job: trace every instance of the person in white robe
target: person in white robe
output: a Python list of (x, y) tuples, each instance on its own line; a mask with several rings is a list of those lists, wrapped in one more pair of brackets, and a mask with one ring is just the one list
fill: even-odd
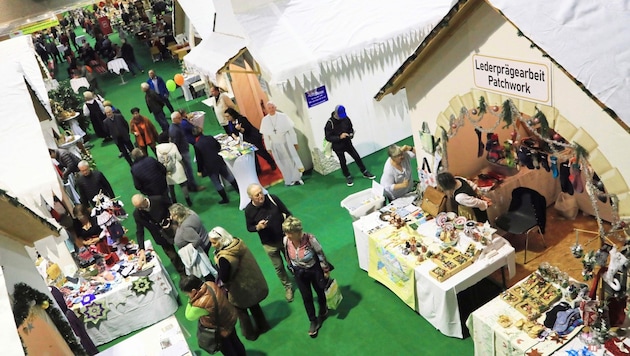
[(298, 148), (297, 136), (295, 132), (293, 123), (287, 115), (278, 111), (273, 102), (268, 102), (266, 106), (268, 114), (264, 116), (261, 122), (260, 131), (263, 136), (267, 149), (274, 159), (283, 176), (286, 185), (302, 185), (303, 182), (301, 178), (304, 167), (297, 152)]

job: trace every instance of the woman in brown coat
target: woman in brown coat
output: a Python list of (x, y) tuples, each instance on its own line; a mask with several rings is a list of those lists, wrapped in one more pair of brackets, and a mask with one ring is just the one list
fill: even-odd
[[(224, 291), (213, 282), (205, 282), (193, 275), (184, 277), (180, 281), (180, 289), (190, 297), (189, 302), (186, 307), (185, 316), (188, 320), (198, 320), (204, 327), (211, 328), (218, 328), (220, 336), (220, 351), (227, 356), (242, 356), (246, 355), (246, 351), (235, 330), (235, 326), (237, 318), (235, 307), (229, 301)], [(213, 291), (216, 297), (216, 305), (212, 292)], [(218, 321), (216, 317), (218, 307)]]
[(158, 140), (158, 134), (156, 129), (152, 122), (147, 118), (139, 114), (140, 109), (136, 107), (131, 109), (131, 112), (133, 116), (130, 122), (130, 131), (136, 138), (137, 145), (144, 153), (147, 157), (147, 146), (150, 146), (157, 158), (156, 148), (156, 144)]
[(208, 235), (211, 243), (215, 250), (214, 255), (218, 273), (218, 279), (223, 282), (228, 291), (228, 298), (231, 304), (235, 306), (239, 320), (242, 334), (247, 340), (256, 340), (260, 334), (271, 329), (259, 303), (268, 296), (268, 286), (263, 274), (253, 255), (246, 245), (244, 241), (234, 237), (223, 228), (217, 226), (210, 231)]

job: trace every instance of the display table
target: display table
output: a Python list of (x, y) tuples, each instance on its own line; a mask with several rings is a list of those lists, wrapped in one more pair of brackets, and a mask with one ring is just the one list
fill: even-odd
[(77, 78), (72, 78), (70, 81), (71, 88), (72, 88), (74, 92), (78, 94), (81, 87), (83, 87), (89, 90), (90, 86), (90, 85), (86, 78), (84, 77), (81, 77)]
[[(581, 331), (582, 326), (577, 327), (567, 335), (560, 337), (553, 333), (543, 338), (532, 338), (525, 332), (517, 328), (513, 325), (506, 328), (498, 323), (499, 315), (506, 315), (514, 322), (525, 318), (523, 314), (507, 303), (498, 296), (490, 302), (473, 312), (466, 322), (473, 338), (475, 354), (479, 356), (502, 355), (551, 355), (573, 338)], [(537, 320), (541, 325), (545, 319), (544, 312)], [(516, 284), (522, 284), (525, 279)]]
[[(475, 262), (458, 273), (442, 282), (431, 276), (430, 271), (437, 266), (433, 261), (427, 260), (417, 265), (410, 265), (408, 259), (395, 250), (388, 249), (390, 262), (399, 267), (398, 273), (390, 281), (378, 280), (395, 291), (405, 302), (445, 335), (460, 338), (464, 337), (457, 294), (476, 284), (495, 271), (507, 266), (509, 279), (515, 275), (515, 250), (508, 242), (498, 235), (494, 235), (492, 243), (488, 245)], [(377, 255), (374, 240), (385, 234), (394, 232), (393, 226), (383, 225), (379, 217), (382, 211), (376, 211), (354, 222), (353, 225), (360, 269), (368, 270), (371, 277), (375, 276), (374, 267), (380, 263), (386, 265), (387, 261), (374, 261)], [(427, 238), (436, 236), (437, 226), (434, 219), (423, 223), (420, 219), (417, 233)], [(464, 249), (470, 244), (475, 242), (462, 234), (455, 248)], [(392, 283), (395, 279), (397, 286), (392, 288)], [(432, 246), (431, 251), (438, 247)]]
[(126, 62), (123, 58), (117, 58), (112, 60), (107, 63), (107, 67), (109, 71), (116, 74), (120, 76), (121, 80), (121, 84), (125, 84), (126, 82), (124, 81), (123, 74), (124, 74), (123, 70), (127, 72), (131, 72), (130, 71)]
[(121, 342), (99, 353), (98, 356), (189, 356), (193, 355), (189, 348), (182, 330), (175, 316), (171, 316), (143, 330)]
[(484, 195), (492, 200), (492, 205), (487, 209), (488, 219), (492, 225), (497, 217), (507, 212), (510, 204), (513, 190), (519, 187), (526, 187), (535, 190), (545, 197), (547, 205), (548, 206), (554, 203), (560, 191), (559, 179), (554, 179), (551, 172), (548, 172), (544, 169), (529, 169), (522, 166), (518, 173), (512, 176), (506, 177), (503, 182), (493, 189), (486, 193)]
[(86, 135), (85, 131), (81, 128), (77, 120), (77, 119), (80, 114), (78, 112), (74, 112), (76, 113), (72, 116), (64, 118), (59, 118), (57, 119), (63, 123), (67, 123), (70, 129), (74, 134), (79, 136), (81, 138), (85, 136)]
[[(240, 143), (225, 134), (220, 134), (215, 137), (221, 145), (222, 149), (220, 153), (230, 170), (234, 176), (239, 187), (240, 200), (239, 209), (242, 210), (248, 205), (251, 200), (247, 193), (247, 187), (251, 184), (260, 184), (255, 167), (255, 151), (258, 149), (252, 144), (245, 142)], [(262, 192), (266, 194), (266, 189)]]
[(178, 308), (177, 298), (178, 294), (168, 274), (156, 256), (145, 266), (145, 270), (152, 267), (149, 275), (145, 277), (139, 277), (129, 276), (105, 293), (95, 295), (90, 304), (84, 305), (80, 303), (72, 305), (72, 309), (86, 324), (87, 333), (96, 345), (100, 345), (106, 343), (164, 319), (173, 314)]
[(184, 83), (181, 87), (185, 100), (185, 101), (189, 101), (193, 99), (193, 96), (191, 92), (189, 87), (191, 84), (196, 82), (200, 80), (201, 78), (199, 74), (195, 74), (193, 75), (188, 75), (184, 76)]

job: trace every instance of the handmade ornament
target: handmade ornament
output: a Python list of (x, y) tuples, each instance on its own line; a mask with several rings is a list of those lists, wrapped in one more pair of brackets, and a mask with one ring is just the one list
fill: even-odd
[(50, 303), (46, 300), (44, 300), (41, 304), (42, 309), (47, 310), (50, 305)]
[(86, 309), (82, 311), (83, 320), (86, 324), (91, 323), (96, 326), (101, 321), (107, 319), (108, 308), (104, 304), (104, 303), (99, 301), (95, 301), (84, 308)]
[(131, 289), (137, 296), (140, 295), (146, 295), (152, 288), (153, 281), (152, 281), (147, 277), (141, 277), (136, 280), (132, 282), (132, 286)]

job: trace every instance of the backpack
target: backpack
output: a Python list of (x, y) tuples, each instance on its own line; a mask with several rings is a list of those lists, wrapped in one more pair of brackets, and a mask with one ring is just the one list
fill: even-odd
[(170, 155), (166, 154), (160, 154), (159, 158), (159, 162), (163, 164), (165, 167), (168, 174), (171, 174), (175, 172), (176, 168), (176, 163), (175, 161)]

